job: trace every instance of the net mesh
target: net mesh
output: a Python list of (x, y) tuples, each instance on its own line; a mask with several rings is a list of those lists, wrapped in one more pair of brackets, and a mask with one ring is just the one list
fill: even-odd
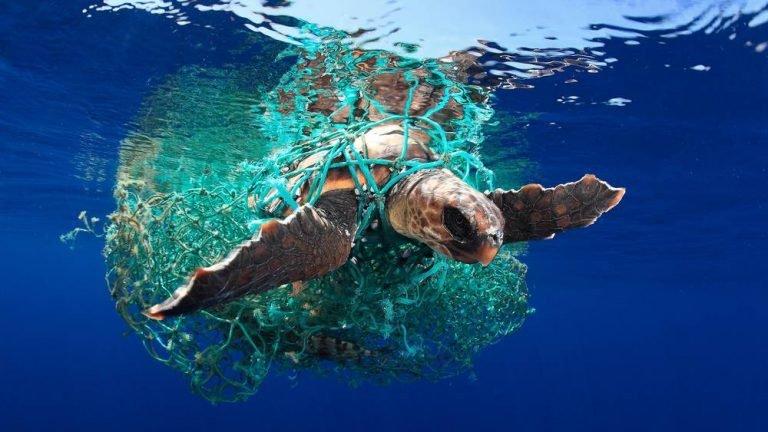
[[(466, 84), (472, 60), (457, 54), (444, 59), (417, 61), (381, 51), (361, 51), (348, 48), (342, 35), (314, 27), (306, 43), (283, 53), (284, 58), (296, 56), (295, 65), (267, 97), (251, 106), (262, 147), (275, 150), (256, 160), (230, 156), (222, 169), (203, 169), (190, 181), (156, 187), (136, 165), (154, 165), (154, 155), (121, 170), (116, 191), (117, 209), (110, 217), (106, 240), (107, 280), (120, 314), (137, 334), (153, 357), (189, 376), (193, 391), (214, 402), (242, 400), (255, 393), (270, 369), (332, 373), (353, 383), (445, 378), (467, 370), (476, 351), (519, 328), (528, 314), (524, 267), (507, 248), (487, 267), (465, 265), (448, 260), (390, 231), (383, 210), (385, 193), (401, 178), (419, 169), (445, 167), (479, 190), (492, 189), (494, 176), (476, 157), (477, 146), (483, 139), (479, 126), (492, 115), (484, 89)], [(362, 173), (371, 187), (361, 187), (358, 230), (350, 261), (337, 270), (298, 289), (285, 286), (254, 296), (247, 296), (217, 307), (166, 321), (148, 320), (140, 311), (167, 298), (196, 268), (213, 265), (258, 231), (260, 224), (297, 205), (296, 192), (305, 185), (310, 192), (305, 201), (313, 203), (329, 170), (339, 168)], [(353, 141), (376, 126), (394, 123), (403, 127), (405, 148), (410, 130), (427, 134), (439, 159), (431, 162), (370, 159), (354, 149)], [(377, 186), (370, 176), (371, 167), (386, 164), (393, 173), (385, 184)], [(297, 171), (296, 163), (315, 155), (316, 162)]]

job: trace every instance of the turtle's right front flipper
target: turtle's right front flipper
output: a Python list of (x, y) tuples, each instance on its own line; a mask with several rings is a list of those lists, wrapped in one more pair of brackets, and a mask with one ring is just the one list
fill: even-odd
[(259, 293), (290, 282), (314, 279), (336, 269), (347, 261), (355, 234), (358, 203), (353, 190), (336, 190), (322, 194), (314, 206), (304, 205), (283, 221), (274, 220), (264, 224), (257, 236), (238, 247), (224, 260), (212, 266), (198, 269), (186, 285), (176, 290), (171, 297), (143, 312), (148, 317), (159, 320), (227, 302), (247, 294)]
[(556, 234), (569, 229), (589, 226), (601, 215), (611, 209), (620, 202), (625, 192), (624, 188), (615, 188), (592, 175), (586, 175), (578, 181), (559, 185), (552, 188), (546, 188), (537, 184), (529, 184), (518, 190), (496, 190), (486, 194), (501, 211), (505, 219), (504, 232), (504, 243), (552, 238)]

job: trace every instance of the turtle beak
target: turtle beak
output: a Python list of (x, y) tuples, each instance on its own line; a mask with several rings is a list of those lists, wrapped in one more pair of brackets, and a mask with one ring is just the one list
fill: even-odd
[(483, 240), (476, 253), (475, 252), (475, 257), (484, 267), (490, 264), (497, 254), (502, 243), (498, 236), (494, 235), (488, 235)]

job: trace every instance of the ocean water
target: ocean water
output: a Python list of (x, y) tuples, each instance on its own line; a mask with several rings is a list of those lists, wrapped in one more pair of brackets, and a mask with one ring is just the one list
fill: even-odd
[[(574, 430), (607, 431), (768, 430), (768, 296), (765, 276), (768, 160), (768, 11), (762, 2), (552, 1), (537, 5), (509, 2), (374, 2), (364, 6), (340, 1), (296, 2), (54, 2), (0, 2), (0, 225), (4, 286), (0, 293), (0, 430), (235, 430)], [(403, 52), (402, 42), (418, 44), (414, 57), (438, 57), (451, 50), (484, 48), (487, 70), (499, 78), (491, 103), (500, 124), (490, 125), (480, 153), (502, 179), (512, 168), (521, 181), (555, 185), (591, 172), (628, 191), (622, 203), (591, 227), (530, 244), (521, 259), (528, 267), (529, 305), (536, 309), (520, 330), (477, 352), (472, 369), (446, 380), (350, 386), (339, 377), (271, 373), (248, 401), (213, 405), (190, 391), (186, 376), (152, 359), (118, 314), (105, 283), (104, 240), (80, 234), (72, 249), (58, 238), (77, 225), (80, 210), (102, 219), (116, 208), (113, 195), (124, 140), (152, 120), (176, 134), (198, 112), (210, 112), (211, 121), (194, 130), (223, 132), (237, 158), (249, 133), (250, 95), (274, 87), (293, 60), (273, 61), (274, 54), (295, 38), (298, 18), (347, 31), (370, 27), (365, 47)], [(589, 56), (596, 70), (570, 68), (539, 78), (531, 77), (531, 63)], [(241, 104), (218, 106), (215, 89), (226, 87), (220, 71), (241, 71)], [(164, 106), (158, 94), (180, 95)], [(229, 155), (204, 153), (195, 157), (219, 159)]]

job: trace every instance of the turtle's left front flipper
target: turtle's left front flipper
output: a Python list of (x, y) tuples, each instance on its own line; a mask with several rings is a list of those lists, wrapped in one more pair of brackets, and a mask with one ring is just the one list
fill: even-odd
[(348, 259), (355, 233), (358, 202), (353, 190), (335, 190), (323, 194), (314, 206), (304, 205), (283, 221), (273, 220), (262, 225), (259, 234), (236, 249), (224, 260), (212, 266), (198, 269), (186, 285), (176, 290), (171, 297), (143, 312), (148, 317), (159, 320), (227, 302), (247, 294), (259, 293), (290, 282), (310, 280), (321, 276), (343, 265)]
[(625, 189), (613, 187), (592, 175), (585, 175), (580, 181), (559, 185), (553, 188), (545, 188), (537, 184), (527, 185), (518, 190), (506, 191), (499, 189), (486, 194), (501, 211), (505, 220), (504, 243), (551, 238), (556, 234), (568, 229), (589, 226), (602, 214), (617, 205), (625, 193)]

